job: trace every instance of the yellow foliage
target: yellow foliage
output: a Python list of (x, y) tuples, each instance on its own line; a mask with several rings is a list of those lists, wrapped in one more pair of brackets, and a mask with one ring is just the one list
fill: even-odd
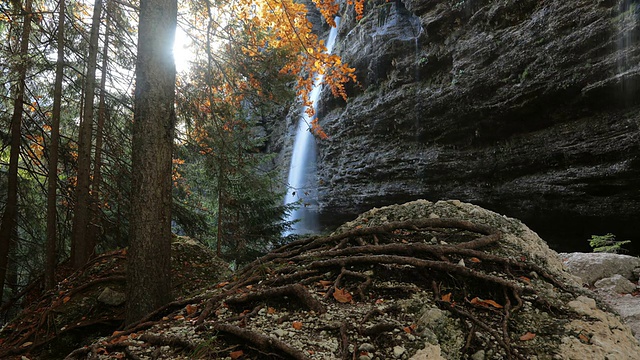
[[(233, 113), (244, 106), (248, 96), (272, 99), (268, 83), (248, 70), (242, 72), (242, 64), (266, 62), (274, 53), (285, 60), (278, 64), (280, 74), (297, 78), (295, 89), (303, 105), (308, 105), (309, 116), (314, 116), (309, 97), (316, 74), (324, 74), (323, 82), (331, 89), (334, 96), (347, 99), (345, 84), (350, 81), (357, 82), (355, 71), (336, 54), (328, 54), (324, 41), (312, 32), (312, 24), (308, 21), (306, 5), (292, 0), (219, 0), (215, 2), (215, 8), (211, 8), (212, 2), (197, 0), (189, 3), (193, 17), (189, 19), (190, 31), (205, 70), (198, 74), (191, 74), (190, 84), (199, 83), (207, 99), (191, 100), (200, 112), (210, 119), (215, 118), (217, 132), (233, 131), (239, 125), (233, 122)], [(312, 0), (329, 25), (336, 26), (334, 19), (340, 8), (337, 0)], [(204, 128), (195, 128), (191, 136), (200, 147), (200, 153), (206, 154), (212, 151), (203, 140), (208, 136)], [(348, 0), (348, 5), (353, 5), (358, 19), (362, 17), (365, 0)], [(321, 138), (327, 137), (315, 120), (310, 129)]]

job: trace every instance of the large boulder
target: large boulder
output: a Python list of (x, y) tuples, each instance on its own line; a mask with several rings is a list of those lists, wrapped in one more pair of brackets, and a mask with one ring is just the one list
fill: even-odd
[(478, 0), (444, 1), (422, 0), (386, 1), (368, 1), (364, 19), (356, 22), (350, 8), (345, 10), (336, 51), (357, 70), (360, 86), (349, 87), (349, 102), (332, 98), (326, 90), (318, 111), (321, 123), (330, 138), (318, 144), (319, 211), (325, 226), (333, 227), (371, 207), (418, 199), (457, 198), (521, 218), (560, 250), (588, 249), (587, 240), (591, 234), (612, 232), (624, 239), (639, 240), (635, 227), (640, 209), (640, 193), (636, 190), (640, 173), (640, 99), (637, 87), (640, 76), (639, 13), (637, 4), (629, 1), (593, 0)]
[(560, 255), (568, 272), (579, 278), (581, 282), (593, 288), (597, 295), (622, 317), (624, 322), (628, 324), (639, 341), (640, 339), (640, 292), (638, 288), (638, 276), (640, 272), (640, 258), (620, 254), (592, 253), (571, 253)]
[(620, 275), (629, 280), (638, 280), (635, 270), (640, 268), (640, 258), (628, 255), (608, 253), (562, 253), (561, 255), (568, 271), (581, 279), (585, 284), (592, 285), (597, 281), (602, 279), (611, 277), (614, 275)]

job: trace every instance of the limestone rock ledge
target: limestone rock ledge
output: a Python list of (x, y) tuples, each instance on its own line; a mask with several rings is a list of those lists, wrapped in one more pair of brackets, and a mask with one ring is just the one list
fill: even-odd
[(635, 228), (640, 207), (640, 192), (636, 191), (640, 173), (640, 85), (640, 13), (630, 1), (554, 0), (472, 0), (452, 1), (410, 0), (369, 2), (365, 18), (357, 23), (348, 9), (344, 14), (336, 51), (355, 68), (362, 87), (351, 87), (347, 104), (325, 92), (318, 111), (322, 126), (331, 137), (319, 143), (319, 212), (326, 226), (332, 227), (370, 208), (419, 199), (459, 199), (519, 218), (531, 226), (557, 249), (575, 251), (577, 244), (565, 245), (571, 239), (588, 251), (586, 240), (593, 234), (612, 232), (622, 238), (640, 240)]

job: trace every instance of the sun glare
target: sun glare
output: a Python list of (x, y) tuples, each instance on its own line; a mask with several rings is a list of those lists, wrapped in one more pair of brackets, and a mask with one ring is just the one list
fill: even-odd
[(177, 27), (175, 39), (173, 49), (174, 57), (176, 65), (176, 69), (178, 73), (183, 73), (188, 71), (191, 65), (191, 62), (194, 56), (192, 49), (192, 44), (191, 40), (187, 34), (179, 27)]

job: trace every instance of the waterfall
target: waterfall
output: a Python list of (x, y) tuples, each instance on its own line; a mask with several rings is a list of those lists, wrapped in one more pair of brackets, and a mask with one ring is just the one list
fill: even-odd
[[(317, 205), (316, 152), (316, 140), (310, 129), (310, 124), (313, 119), (306, 114), (306, 108), (304, 108), (298, 122), (295, 137), (288, 177), (288, 189), (284, 203), (289, 204), (300, 201), (300, 207), (290, 213), (288, 221), (299, 220), (287, 234), (307, 234), (317, 232), (319, 228)], [(309, 97), (315, 107), (320, 97), (322, 88), (323, 74), (316, 76), (312, 90)], [(337, 35), (337, 28), (340, 21), (340, 17), (335, 18), (336, 27), (331, 28), (326, 44), (327, 52), (331, 54)]]
[(637, 71), (637, 63), (634, 62), (630, 52), (640, 35), (638, 28), (638, 6), (634, 0), (623, 0), (619, 5), (617, 20), (618, 31), (620, 32), (617, 42), (617, 74), (620, 82), (619, 89), (620, 93), (619, 98), (621, 99), (624, 106), (628, 106), (634, 102), (639, 85), (633, 74)]

